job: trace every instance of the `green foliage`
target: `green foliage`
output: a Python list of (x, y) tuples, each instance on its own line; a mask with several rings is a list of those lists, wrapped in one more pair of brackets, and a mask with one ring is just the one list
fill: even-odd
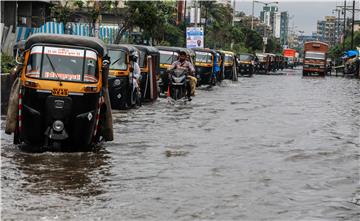
[(79, 8), (83, 8), (84, 4), (84, 1), (80, 0), (75, 0), (73, 3), (73, 5)]
[(279, 41), (272, 37), (268, 38), (268, 39), (266, 47), (265, 52), (270, 53), (282, 53), (282, 48)]
[(334, 59), (336, 64), (340, 64), (342, 61), (341, 62), (341, 57), (345, 51), (356, 49), (356, 47), (360, 47), (360, 31), (356, 31), (358, 32), (354, 32), (354, 37), (353, 48), (351, 48), (351, 34), (348, 34), (345, 40), (344, 51), (343, 48), (343, 44), (337, 44), (333, 46), (329, 49), (329, 57), (333, 59), (333, 61)]
[(11, 69), (16, 66), (16, 64), (15, 59), (11, 56), (5, 54), (1, 54), (1, 73), (10, 73)]
[(263, 40), (259, 33), (246, 27), (245, 27), (241, 30), (243, 30), (243, 33), (245, 33), (245, 44), (249, 50), (249, 52), (250, 52), (254, 53), (255, 51), (262, 50), (263, 46)]
[(66, 5), (61, 5), (60, 3), (55, 5), (52, 5), (50, 8), (53, 19), (54, 18), (59, 22), (61, 22), (65, 24), (68, 22), (73, 12), (73, 11), (68, 4), (67, 0), (65, 4)]

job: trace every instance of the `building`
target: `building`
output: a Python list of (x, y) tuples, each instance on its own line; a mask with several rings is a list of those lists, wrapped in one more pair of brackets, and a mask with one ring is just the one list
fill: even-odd
[(274, 15), (273, 22), (274, 20), (273, 25), (273, 33), (274, 37), (280, 39), (281, 23), (281, 13), (277, 12), (275, 12)]
[(269, 26), (270, 32), (265, 33), (268, 35), (271, 33), (275, 38), (279, 39), (281, 45), (283, 46), (288, 44), (288, 27), (289, 17), (287, 12), (279, 12), (278, 7), (276, 6), (264, 6), (262, 11), (260, 13), (260, 18), (261, 22)]
[(13, 27), (12, 31), (15, 32), (15, 27), (21, 26), (32, 27), (38, 27), (42, 25), (47, 21), (50, 20), (50, 1), (1, 1), (1, 23), (8, 27), (12, 26)]
[(354, 32), (359, 31), (360, 31), (360, 20), (355, 20), (354, 23)]
[(278, 11), (278, 7), (276, 6), (264, 6), (263, 9), (264, 10), (260, 12), (260, 19), (262, 22), (263, 23), (271, 27), (272, 31), (274, 28), (274, 21), (275, 13), (279, 12)]
[(287, 40), (288, 38), (289, 23), (289, 19), (288, 12), (281, 12), (280, 17), (280, 44), (283, 45), (283, 46), (288, 44)]
[(325, 16), (325, 19), (323, 20), (319, 20), (317, 23), (317, 40), (327, 43), (330, 45), (334, 45), (339, 40), (339, 36), (340, 32), (338, 26), (338, 21), (335, 16)]

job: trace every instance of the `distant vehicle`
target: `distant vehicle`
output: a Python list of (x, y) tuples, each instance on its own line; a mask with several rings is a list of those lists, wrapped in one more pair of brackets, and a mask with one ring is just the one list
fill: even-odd
[(359, 51), (355, 50), (350, 50), (345, 52), (343, 57), (344, 61), (344, 75), (353, 77), (354, 76), (358, 75), (359, 71), (360, 60), (359, 59)]
[(245, 53), (241, 53), (238, 57), (238, 74), (241, 76), (247, 76), (251, 77), (254, 73), (255, 65), (255, 57), (253, 54)]
[(256, 59), (257, 61), (255, 69), (257, 74), (268, 74), (270, 66), (270, 62), (271, 60), (269, 55), (264, 53), (256, 53)]
[(288, 48), (283, 50), (283, 55), (285, 58), (286, 68), (292, 68), (292, 70), (295, 66), (296, 54), (297, 53), (295, 49), (292, 49)]
[(325, 75), (327, 71), (326, 63), (327, 59), (327, 55), (329, 47), (328, 44), (318, 41), (309, 41), (311, 42), (306, 42), (304, 45), (304, 59), (303, 72), (303, 76), (307, 76), (309, 75), (316, 74), (320, 76), (325, 76)]

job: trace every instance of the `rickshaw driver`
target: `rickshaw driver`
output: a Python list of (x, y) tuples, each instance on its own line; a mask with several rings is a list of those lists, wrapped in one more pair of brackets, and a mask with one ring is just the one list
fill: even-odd
[(186, 70), (190, 73), (187, 76), (190, 82), (190, 85), (188, 85), (187, 90), (187, 96), (189, 101), (191, 101), (191, 95), (192, 87), (195, 95), (195, 91), (197, 80), (194, 76), (193, 76), (195, 72), (195, 69), (191, 62), (187, 61), (187, 55), (185, 51), (180, 51), (178, 60), (172, 63), (172, 64), (168, 69), (169, 71), (175, 69), (188, 69)]
[(138, 56), (136, 52), (133, 52), (130, 56), (130, 58), (133, 64), (132, 63), (133, 69), (132, 77), (133, 79), (133, 84), (139, 93), (140, 93), (139, 81), (141, 80), (141, 70), (138, 63), (137, 62)]

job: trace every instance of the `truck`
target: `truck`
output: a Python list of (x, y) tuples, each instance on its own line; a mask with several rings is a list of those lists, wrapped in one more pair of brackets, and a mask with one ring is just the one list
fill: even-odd
[(317, 41), (309, 41), (311, 42), (306, 42), (304, 45), (304, 57), (303, 72), (303, 76), (307, 76), (315, 74), (319, 76), (325, 76), (327, 72), (327, 54), (329, 49), (329, 45), (323, 42)]
[(295, 66), (296, 53), (297, 53), (295, 49), (288, 48), (283, 50), (283, 55), (285, 58), (286, 68), (292, 68), (292, 70)]

